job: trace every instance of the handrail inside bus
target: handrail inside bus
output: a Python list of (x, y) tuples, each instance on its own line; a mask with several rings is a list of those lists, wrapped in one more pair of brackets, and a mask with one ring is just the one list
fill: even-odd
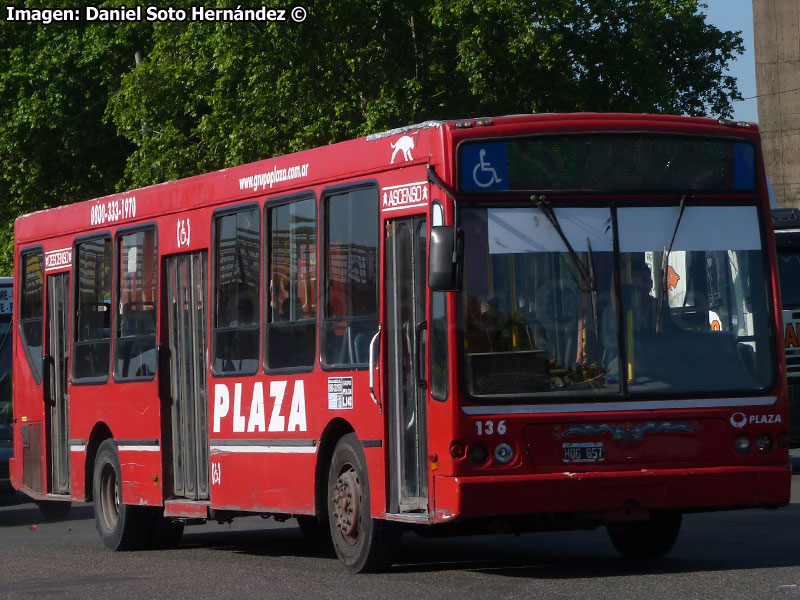
[(376, 396), (374, 386), (375, 353), (375, 342), (379, 339), (381, 332), (381, 324), (378, 325), (378, 330), (375, 334), (370, 342), (369, 349), (369, 385), (371, 397), (378, 407), (381, 414), (382, 414), (382, 408), (380, 400)]

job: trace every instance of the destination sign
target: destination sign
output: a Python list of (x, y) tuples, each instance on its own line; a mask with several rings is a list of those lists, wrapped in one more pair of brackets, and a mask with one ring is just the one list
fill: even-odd
[(462, 192), (533, 192), (700, 193), (724, 193), (754, 191), (756, 186), (755, 165), (755, 151), (752, 144), (736, 140), (679, 135), (639, 133), (615, 133), (584, 134), (552, 134), (502, 140), (485, 140), (463, 143), (459, 149), (459, 184)]

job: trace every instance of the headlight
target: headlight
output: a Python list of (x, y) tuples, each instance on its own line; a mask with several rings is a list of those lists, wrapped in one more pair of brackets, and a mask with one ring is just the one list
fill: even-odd
[(763, 453), (767, 453), (771, 450), (773, 446), (773, 442), (771, 437), (767, 434), (759, 435), (756, 441), (756, 446), (759, 452)]
[(507, 464), (511, 462), (514, 457), (514, 450), (508, 443), (502, 443), (495, 447), (494, 452), (494, 457), (497, 462), (501, 464)]
[(469, 446), (468, 455), (471, 460), (475, 463), (480, 464), (485, 463), (489, 456), (487, 448), (482, 444), (477, 443)]
[(740, 435), (735, 438), (734, 443), (734, 448), (738, 453), (743, 454), (747, 453), (750, 448), (750, 439), (745, 435)]

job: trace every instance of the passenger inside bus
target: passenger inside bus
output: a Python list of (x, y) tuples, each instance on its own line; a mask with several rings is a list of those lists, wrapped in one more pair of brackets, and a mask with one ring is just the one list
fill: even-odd
[(499, 293), (491, 298), (487, 294), (483, 294), (481, 298), (477, 300), (475, 309), (472, 313), (473, 323), (470, 329), (471, 335), (468, 341), (470, 352), (495, 352), (511, 350), (509, 323), (509, 316), (502, 308), (505, 303)]

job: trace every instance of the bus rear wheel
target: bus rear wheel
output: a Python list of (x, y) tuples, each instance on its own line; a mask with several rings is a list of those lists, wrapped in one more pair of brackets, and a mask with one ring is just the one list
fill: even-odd
[(101, 443), (95, 461), (93, 479), (93, 493), (96, 527), (105, 546), (113, 550), (130, 550), (142, 548), (147, 544), (150, 533), (152, 516), (147, 507), (128, 506), (122, 502), (122, 483), (120, 461), (114, 440), (109, 439)]
[(373, 572), (383, 570), (391, 564), (391, 546), (394, 540), (390, 524), (385, 521), (371, 518), (370, 513), (370, 499), (365, 458), (356, 434), (348, 434), (339, 441), (334, 451), (329, 471), (328, 484), (328, 517), (332, 540), (338, 558), (353, 572)]
[(649, 521), (643, 521), (611, 524), (606, 527), (612, 543), (619, 553), (628, 558), (642, 559), (663, 557), (673, 548), (681, 527), (682, 517), (680, 513), (669, 513), (669, 514), (654, 516)]

